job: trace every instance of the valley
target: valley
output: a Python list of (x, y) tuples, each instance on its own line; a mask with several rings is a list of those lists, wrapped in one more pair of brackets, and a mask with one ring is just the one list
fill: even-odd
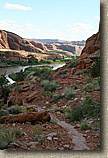
[[(9, 77), (16, 82), (10, 85), (9, 85), (5, 75), (1, 74), (0, 79), (0, 150), (16, 150), (18, 151), (25, 150), (29, 151), (34, 150), (51, 150), (55, 151), (74, 150), (100, 150), (101, 146), (100, 141), (100, 110), (101, 106), (100, 101), (100, 31), (93, 35), (87, 40), (80, 53), (75, 51), (82, 46), (74, 46), (70, 44), (63, 44), (59, 43), (53, 44), (41, 44), (37, 42), (32, 42), (22, 38), (15, 34), (1, 30), (0, 43), (1, 49), (0, 51), (1, 65), (9, 66), (15, 66), (17, 61), (19, 65), (18, 66), (24, 65), (24, 62), (31, 62), (31, 65), (27, 66), (23, 71), (13, 72), (9, 74)], [(53, 65), (55, 61), (57, 65), (61, 63), (63, 65), (55, 69), (47, 64)], [(40, 61), (41, 65), (37, 66)]]

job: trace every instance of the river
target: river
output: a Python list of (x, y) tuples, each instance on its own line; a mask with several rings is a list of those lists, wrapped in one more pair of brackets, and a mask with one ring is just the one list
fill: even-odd
[(6, 78), (9, 80), (9, 84), (12, 84), (16, 82), (14, 81), (10, 78), (7, 76), (10, 74), (20, 72), (22, 69), (24, 71), (26, 68), (31, 67), (45, 66), (49, 66), (53, 67), (53, 70), (55, 70), (59, 68), (64, 66), (66, 64), (60, 64), (56, 65), (52, 64), (47, 64), (49, 65), (35, 65), (21, 66), (16, 66), (12, 67), (0, 68), (0, 75), (5, 73)]

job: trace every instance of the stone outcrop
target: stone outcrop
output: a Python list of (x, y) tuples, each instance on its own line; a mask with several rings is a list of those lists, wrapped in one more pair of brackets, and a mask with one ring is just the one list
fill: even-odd
[(83, 46), (79, 46), (70, 44), (55, 44), (56, 48), (56, 49), (60, 49), (64, 51), (72, 52), (74, 54), (80, 55), (83, 48)]
[(31, 44), (36, 47), (46, 52), (47, 50), (47, 48), (43, 43), (35, 41), (30, 41)]
[(30, 42), (31, 41), (26, 40), (19, 36), (14, 33), (6, 31), (7, 35), (7, 40), (9, 44), (10, 49), (15, 50), (23, 50), (31, 52), (41, 52), (41, 50), (33, 46)]
[(8, 60), (13, 61), (22, 61), (26, 62), (29, 60), (27, 58), (21, 55), (17, 52), (13, 51), (0, 51), (0, 59)]
[(20, 50), (24, 50), (30, 52), (43, 52), (42, 50), (37, 47), (36, 47), (33, 45), (32, 44), (29, 40), (26, 40), (14, 33), (3, 30), (0, 30), (0, 49), (5, 49)]
[(15, 115), (1, 116), (0, 119), (0, 123), (12, 123), (16, 122), (21, 123), (29, 122), (34, 123), (38, 121), (43, 122), (41, 123), (48, 122), (49, 122), (51, 118), (50, 117), (49, 113), (46, 111), (42, 111), (38, 112), (29, 112)]
[(100, 50), (100, 31), (96, 32), (98, 33), (92, 35), (91, 37), (86, 40), (86, 44), (83, 50), (82, 51), (80, 58), (85, 58), (91, 54), (95, 53), (96, 51)]
[(9, 47), (7, 39), (7, 33), (4, 31), (0, 29), (0, 49), (7, 48), (5, 49), (9, 49)]
[(56, 48), (55, 44), (45, 44), (45, 46), (46, 46), (48, 50), (56, 50)]
[(78, 67), (77, 65), (76, 69), (86, 69), (84, 68), (89, 69), (91, 69), (95, 63), (97, 59), (98, 61), (100, 58), (100, 30), (95, 34), (94, 34), (89, 38), (86, 40), (86, 44), (83, 50), (82, 51), (82, 52), (79, 58), (78, 57), (79, 62)]

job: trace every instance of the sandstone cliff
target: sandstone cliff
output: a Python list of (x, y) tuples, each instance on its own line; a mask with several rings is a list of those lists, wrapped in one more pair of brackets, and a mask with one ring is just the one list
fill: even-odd
[(7, 39), (7, 33), (4, 31), (0, 30), (0, 49), (7, 48), (5, 49), (9, 49), (9, 47)]
[(95, 34), (94, 34), (89, 38), (86, 40), (86, 44), (83, 50), (82, 51), (80, 58), (84, 58), (90, 55), (90, 54), (94, 54), (95, 52), (100, 50), (100, 30)]
[(42, 50), (46, 52), (48, 49), (47, 48), (43, 43), (35, 41), (30, 41), (30, 42), (33, 46)]

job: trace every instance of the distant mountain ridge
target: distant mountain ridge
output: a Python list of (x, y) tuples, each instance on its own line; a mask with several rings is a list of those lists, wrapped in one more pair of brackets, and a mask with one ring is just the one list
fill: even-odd
[(56, 39), (29, 39), (27, 40), (37, 41), (43, 43), (56, 43), (65, 44), (63, 43), (68, 44), (72, 43), (71, 44), (73, 45), (84, 46), (86, 41), (85, 40), (79, 41), (69, 41)]

